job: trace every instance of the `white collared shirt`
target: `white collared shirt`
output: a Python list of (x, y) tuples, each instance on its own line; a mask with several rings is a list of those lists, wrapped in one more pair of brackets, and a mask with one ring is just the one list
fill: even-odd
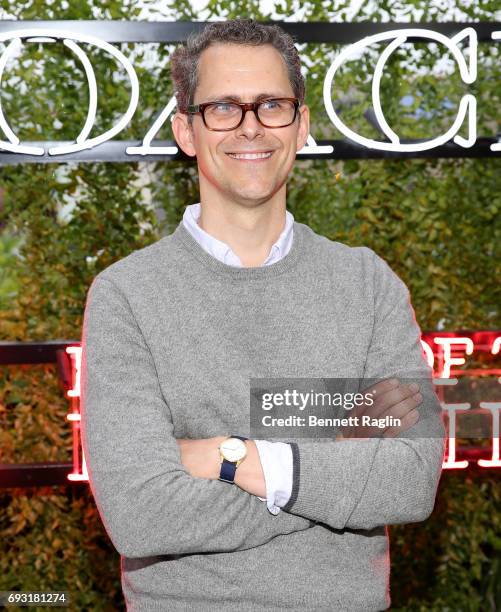
[[(262, 440), (254, 440), (259, 454), (266, 485), (266, 499), (260, 497), (261, 501), (266, 501), (268, 509), (272, 514), (276, 515), (289, 499), (292, 491), (293, 464), (291, 447), (287, 443)], [(188, 231), (206, 251), (220, 261), (231, 266), (243, 267), (240, 259), (233, 251), (229, 245), (215, 238), (202, 229), (198, 224), (201, 211), (201, 203), (196, 203), (186, 207), (183, 217), (183, 224)], [(285, 226), (278, 239), (272, 246), (266, 259), (262, 265), (271, 265), (286, 256), (292, 245), (294, 216), (287, 210)]]
[[(220, 261), (228, 265), (239, 267), (243, 267), (240, 258), (236, 255), (228, 244), (217, 239), (209, 234), (198, 225), (198, 220), (201, 213), (201, 203), (196, 203), (186, 207), (183, 217), (183, 224), (190, 233), (206, 251)], [(294, 216), (287, 210), (285, 226), (277, 241), (273, 244), (267, 257), (262, 265), (269, 265), (278, 261), (288, 253), (292, 245), (293, 237), (293, 230)]]

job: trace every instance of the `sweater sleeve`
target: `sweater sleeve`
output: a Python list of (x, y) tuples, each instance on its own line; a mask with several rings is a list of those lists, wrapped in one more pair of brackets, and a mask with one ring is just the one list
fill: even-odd
[(297, 439), (292, 442), (293, 458), (293, 487), (290, 500), (282, 510), (324, 523), (334, 528), (372, 529), (378, 526), (423, 521), (432, 513), (442, 465), (444, 450), (444, 431), (441, 406), (433, 388), (431, 369), (425, 360), (420, 341), (420, 329), (416, 322), (407, 287), (382, 258), (364, 247), (371, 254), (372, 283), (374, 299), (374, 326), (365, 366), (364, 378), (416, 378), (424, 401), (418, 408), (420, 419), (414, 426), (392, 438), (357, 439), (336, 441), (330, 439), (308, 440)]
[(182, 464), (169, 409), (161, 390), (152, 356), (125, 296), (112, 281), (97, 275), (88, 293), (82, 335), (81, 400), (81, 435), (91, 491), (104, 526), (114, 546), (121, 555), (132, 558), (160, 555), (235, 551), (259, 546), (280, 535), (309, 528), (313, 524), (305, 518), (284, 513), (274, 517), (259, 499), (236, 487), (220, 481), (192, 477)]

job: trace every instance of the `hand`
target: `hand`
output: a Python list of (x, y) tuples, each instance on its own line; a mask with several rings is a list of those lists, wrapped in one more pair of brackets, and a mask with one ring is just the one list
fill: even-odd
[[(371, 406), (364, 404), (357, 406), (350, 412), (350, 416), (358, 417), (358, 426), (341, 427), (341, 435), (335, 439), (381, 437), (394, 437), (400, 432), (408, 429), (419, 420), (419, 414), (416, 408), (422, 403), (422, 396), (419, 392), (419, 387), (416, 383), (408, 384), (402, 384), (396, 379), (386, 379), (366, 389), (362, 393), (372, 393), (374, 397), (374, 402)], [(384, 429), (374, 426), (362, 424), (362, 415), (377, 419), (389, 416), (400, 419), (401, 423)]]
[(220, 463), (219, 444), (228, 436), (217, 436), (212, 438), (202, 439), (178, 439), (177, 441), (181, 455), (181, 460), (184, 466), (193, 477), (212, 479), (219, 479), (220, 467)]

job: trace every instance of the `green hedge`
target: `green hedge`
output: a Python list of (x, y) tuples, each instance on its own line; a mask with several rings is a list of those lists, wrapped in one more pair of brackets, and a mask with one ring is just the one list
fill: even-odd
[[(409, 287), (417, 320), (422, 329), (500, 329), (500, 226), (501, 182), (498, 159), (450, 160), (339, 161), (331, 160), (298, 161), (288, 186), (288, 207), (297, 219), (329, 238), (353, 245), (367, 245), (384, 257)], [(165, 163), (24, 165), (0, 168), (0, 186), (5, 194), (0, 215), (0, 339), (25, 341), (80, 338), (86, 292), (94, 276), (109, 264), (171, 232), (180, 220), (185, 206), (199, 200), (196, 165), (182, 162)], [(499, 473), (474, 469), (443, 474), (434, 514), (424, 523), (391, 528), (393, 607), (400, 610), (494, 611), (501, 606), (501, 546)], [(70, 590), (76, 610), (123, 610), (119, 576), (119, 558), (106, 535), (87, 486), (0, 490), (0, 590)], [(31, 44), (3, 78), (1, 98), (3, 110), (21, 140), (72, 140), (85, 119), (84, 75), (67, 48)], [(0, 371), (0, 445), (2, 462), (71, 461), (71, 435), (64, 418), (68, 407), (53, 366), (4, 366)], [(406, 48), (393, 55), (383, 78), (383, 106), (390, 125), (403, 136), (437, 135), (449, 124), (452, 110), (442, 104), (446, 98), (454, 102), (466, 91), (456, 74), (432, 76), (402, 69), (411, 52)], [(152, 118), (172, 95), (168, 58), (173, 46), (159, 47), (154, 66), (148, 65), (145, 45), (119, 45), (126, 54), (132, 54), (142, 89), (138, 114), (120, 138), (140, 138), (151, 124)], [(138, 19), (138, 2), (71, 1), (54, 0), (50, 5), (39, 0), (0, 1), (0, 8), (18, 19)], [(414, 19), (450, 21), (451, 13), (429, 2), (377, 2), (375, 8), (363, 7), (352, 17), (349, 2), (333, 2), (327, 10), (319, 2), (302, 2), (306, 21)], [(500, 69), (498, 45), (483, 44), (479, 49), (479, 79), (470, 89), (478, 97), (478, 134), (491, 135), (499, 119)], [(300, 45), (301, 52), (308, 57), (307, 100), (312, 112), (313, 138), (338, 138), (322, 107), (322, 78), (332, 60), (333, 45)], [(356, 92), (342, 110), (345, 121), (369, 137), (378, 134), (361, 117), (368, 104), (374, 56), (366, 56), (341, 72), (336, 92)], [(127, 106), (127, 87), (113, 81), (114, 64), (97, 50), (91, 54), (99, 86), (99, 114), (93, 134), (108, 128)], [(209, 18), (245, 16), (265, 20), (253, 1), (209, 1)], [(466, 8), (458, 2), (464, 21), (494, 20), (494, 3), (475, 0)], [(151, 18), (201, 19), (186, 1), (171, 3), (172, 16), (160, 13)], [(439, 56), (418, 45), (419, 63), (432, 70)], [(298, 2), (276, 1), (276, 10), (284, 16), (294, 14)], [(406, 111), (395, 102), (412, 92), (416, 98)], [(29, 91), (20, 96), (18, 79), (30, 83)], [(418, 107), (429, 112), (417, 121), (413, 113)], [(159, 132), (158, 138), (172, 138), (167, 126)]]

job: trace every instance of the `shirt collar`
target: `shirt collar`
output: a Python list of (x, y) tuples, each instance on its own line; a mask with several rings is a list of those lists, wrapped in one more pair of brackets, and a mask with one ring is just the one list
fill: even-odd
[[(204, 230), (197, 224), (201, 213), (201, 203), (196, 203), (186, 207), (183, 217), (183, 224), (190, 233), (207, 252), (225, 264), (239, 267), (243, 267), (240, 258), (236, 255), (228, 244), (215, 238)], [(278, 239), (272, 246), (268, 256), (262, 265), (269, 265), (283, 258), (289, 251), (292, 245), (293, 237), (293, 228), (294, 218), (292, 214), (286, 210), (286, 219), (285, 226)]]

